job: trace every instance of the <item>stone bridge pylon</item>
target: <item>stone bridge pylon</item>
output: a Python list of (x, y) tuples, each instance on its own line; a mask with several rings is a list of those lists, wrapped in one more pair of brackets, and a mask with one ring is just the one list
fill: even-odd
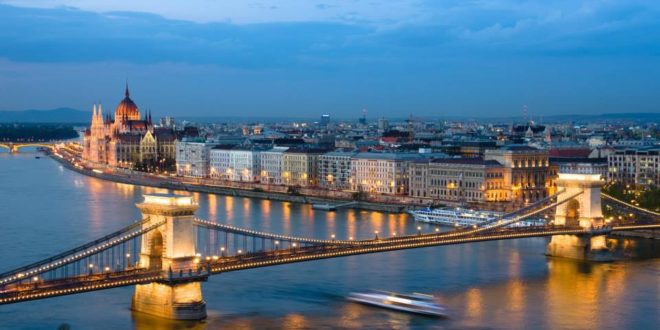
[[(601, 179), (601, 174), (559, 173), (557, 183), (558, 191), (564, 191), (556, 197), (558, 201), (568, 198), (577, 194), (572, 200), (557, 206), (555, 215), (554, 224), (560, 226), (579, 226), (586, 229), (603, 226), (604, 222), (601, 205), (601, 189), (604, 183)], [(572, 235), (557, 235), (552, 237), (545, 254), (552, 256), (599, 261), (607, 261), (613, 259), (606, 244), (606, 235), (591, 236), (587, 235), (578, 236)]]
[(150, 271), (161, 271), (169, 276), (170, 280), (137, 285), (132, 301), (132, 310), (171, 319), (184, 320), (198, 320), (206, 317), (206, 305), (202, 297), (201, 282), (206, 277), (198, 276), (179, 277), (176, 281), (172, 280), (174, 272), (185, 272), (187, 276), (191, 269), (195, 269), (196, 258), (195, 241), (194, 213), (198, 207), (191, 196), (187, 196), (168, 194), (149, 194), (144, 196), (144, 202), (137, 204), (143, 215), (143, 219), (149, 219), (142, 226), (146, 228), (164, 222), (157, 228), (142, 236), (140, 262), (140, 267), (146, 268)]

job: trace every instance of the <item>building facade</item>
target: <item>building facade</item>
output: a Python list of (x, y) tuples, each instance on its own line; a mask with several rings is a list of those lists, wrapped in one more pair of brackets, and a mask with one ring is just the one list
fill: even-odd
[(485, 151), (485, 160), (495, 160), (505, 166), (504, 178), (506, 186), (505, 189), (511, 189), (511, 201), (523, 203), (532, 203), (545, 197), (554, 190), (551, 186), (552, 179), (548, 176), (550, 167), (549, 160), (548, 151), (522, 145), (512, 145), (497, 149), (490, 149)]
[(228, 148), (221, 146), (217, 146), (210, 150), (210, 177), (232, 181), (254, 182), (259, 181), (261, 172), (260, 151), (249, 148), (238, 147), (238, 146)]
[(351, 158), (357, 153), (351, 152), (332, 151), (319, 156), (318, 161), (318, 178), (319, 186), (326, 189), (343, 190), (351, 189), (351, 176), (352, 172), (351, 167)]
[(607, 178), (609, 182), (646, 186), (658, 186), (660, 183), (660, 147), (630, 147), (626, 148), (617, 149), (607, 156), (608, 167), (608, 174)]
[(372, 193), (398, 195), (407, 195), (409, 184), (409, 176), (408, 167), (411, 162), (423, 158), (420, 154), (400, 153), (379, 153), (364, 152), (356, 154), (351, 160), (352, 176), (352, 190), (361, 191)]
[(284, 183), (282, 175), (283, 169), (283, 160), (284, 152), (290, 148), (286, 147), (275, 147), (271, 149), (261, 152), (260, 155), (261, 172), (260, 179), (261, 183), (266, 184), (282, 185)]
[(296, 148), (298, 149), (289, 149), (283, 153), (282, 162), (282, 178), (284, 185), (293, 186), (307, 187), (316, 185), (318, 182), (317, 164), (318, 158), (324, 152), (321, 150)]
[(505, 179), (505, 166), (494, 160), (485, 160), (481, 158), (446, 158), (442, 159), (427, 160), (411, 163), (409, 170), (410, 181), (409, 196), (460, 202), (501, 202), (511, 200), (511, 191)]
[(185, 139), (176, 143), (176, 163), (177, 175), (181, 176), (202, 178), (210, 176), (210, 150), (216, 145), (213, 143), (209, 143), (199, 139)]

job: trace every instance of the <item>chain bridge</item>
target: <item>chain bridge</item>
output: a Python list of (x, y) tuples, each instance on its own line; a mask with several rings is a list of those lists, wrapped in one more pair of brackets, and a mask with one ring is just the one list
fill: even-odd
[[(190, 320), (206, 318), (206, 308), (201, 289), (202, 283), (213, 275), (241, 270), (355, 255), (447, 245), (532, 237), (552, 237), (546, 253), (557, 256), (583, 258), (593, 253), (597, 255), (606, 249), (604, 242), (605, 235), (615, 231), (660, 228), (660, 217), (658, 213), (637, 207), (600, 193), (601, 180), (583, 176), (560, 176), (560, 188), (556, 194), (520, 209), (474, 227), (427, 233), (418, 232), (410, 235), (386, 237), (375, 231), (373, 238), (364, 240), (329, 238), (314, 238), (277, 234), (242, 228), (200, 219), (195, 216), (197, 205), (191, 196), (164, 194), (145, 195), (142, 203), (136, 204), (144, 216), (132, 224), (98, 239), (39, 261), (0, 274), (0, 305), (127, 286), (136, 286), (131, 305), (134, 310), (172, 319)], [(606, 224), (601, 213), (601, 196), (608, 203), (646, 217), (646, 221), (612, 222)], [(547, 215), (553, 213), (552, 220), (541, 226), (514, 226), (519, 222), (527, 218)]]

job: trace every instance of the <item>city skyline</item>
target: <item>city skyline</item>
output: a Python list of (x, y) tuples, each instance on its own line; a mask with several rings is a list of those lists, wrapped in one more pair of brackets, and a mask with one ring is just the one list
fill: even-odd
[(366, 107), (371, 118), (417, 116), (518, 117), (526, 104), (533, 115), (657, 112), (660, 102), (652, 90), (658, 73), (658, 5), (649, 3), (563, 2), (548, 6), (516, 1), (502, 1), (495, 4), (446, 2), (438, 3), (399, 1), (380, 6), (358, 1), (348, 6), (334, 1), (315, 4), (292, 2), (245, 4), (238, 2), (194, 3), (184, 7), (172, 1), (156, 5), (121, 2), (35, 1), (27, 2), (1, 1), (0, 8), (3, 47), (0, 51), (0, 110), (48, 109), (66, 106), (90, 112), (93, 102), (113, 108), (127, 79), (136, 100), (144, 109), (153, 109), (154, 113), (205, 117), (285, 114), (293, 118), (313, 118), (329, 112), (334, 118), (357, 118)]

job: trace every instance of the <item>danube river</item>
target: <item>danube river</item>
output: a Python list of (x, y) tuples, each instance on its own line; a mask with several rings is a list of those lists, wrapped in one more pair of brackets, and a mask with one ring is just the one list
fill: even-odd
[[(204, 323), (182, 323), (166, 321), (131, 312), (129, 308), (133, 289), (128, 287), (11, 305), (0, 306), (0, 329), (53, 329), (67, 323), (74, 329), (207, 329), (228, 328), (251, 329), (321, 329), (326, 328), (369, 329), (467, 328), (564, 329), (653, 329), (660, 325), (660, 258), (601, 264), (594, 264), (546, 258), (543, 254), (547, 240), (542, 237), (509, 241), (490, 242), (347, 257), (242, 271), (215, 276), (202, 286), (209, 316)], [(49, 158), (35, 159), (36, 153), (0, 154), (0, 272), (37, 260), (86, 242), (129, 224), (141, 216), (133, 204), (140, 201), (143, 193), (165, 192), (161, 190), (102, 181), (68, 171)], [(416, 225), (407, 215), (346, 210), (330, 213), (314, 211), (307, 205), (213, 195), (194, 194), (200, 205), (198, 217), (243, 227), (278, 233), (327, 238), (334, 233), (339, 238), (368, 238), (377, 230), (384, 236), (394, 232), (400, 234), (416, 232)], [(347, 293), (366, 289), (379, 289), (403, 292), (420, 292), (432, 294), (451, 310), (451, 319), (435, 319), (386, 311), (346, 302)], [(647, 243), (643, 249), (652, 250), (654, 245)], [(423, 226), (425, 232), (433, 227)]]

